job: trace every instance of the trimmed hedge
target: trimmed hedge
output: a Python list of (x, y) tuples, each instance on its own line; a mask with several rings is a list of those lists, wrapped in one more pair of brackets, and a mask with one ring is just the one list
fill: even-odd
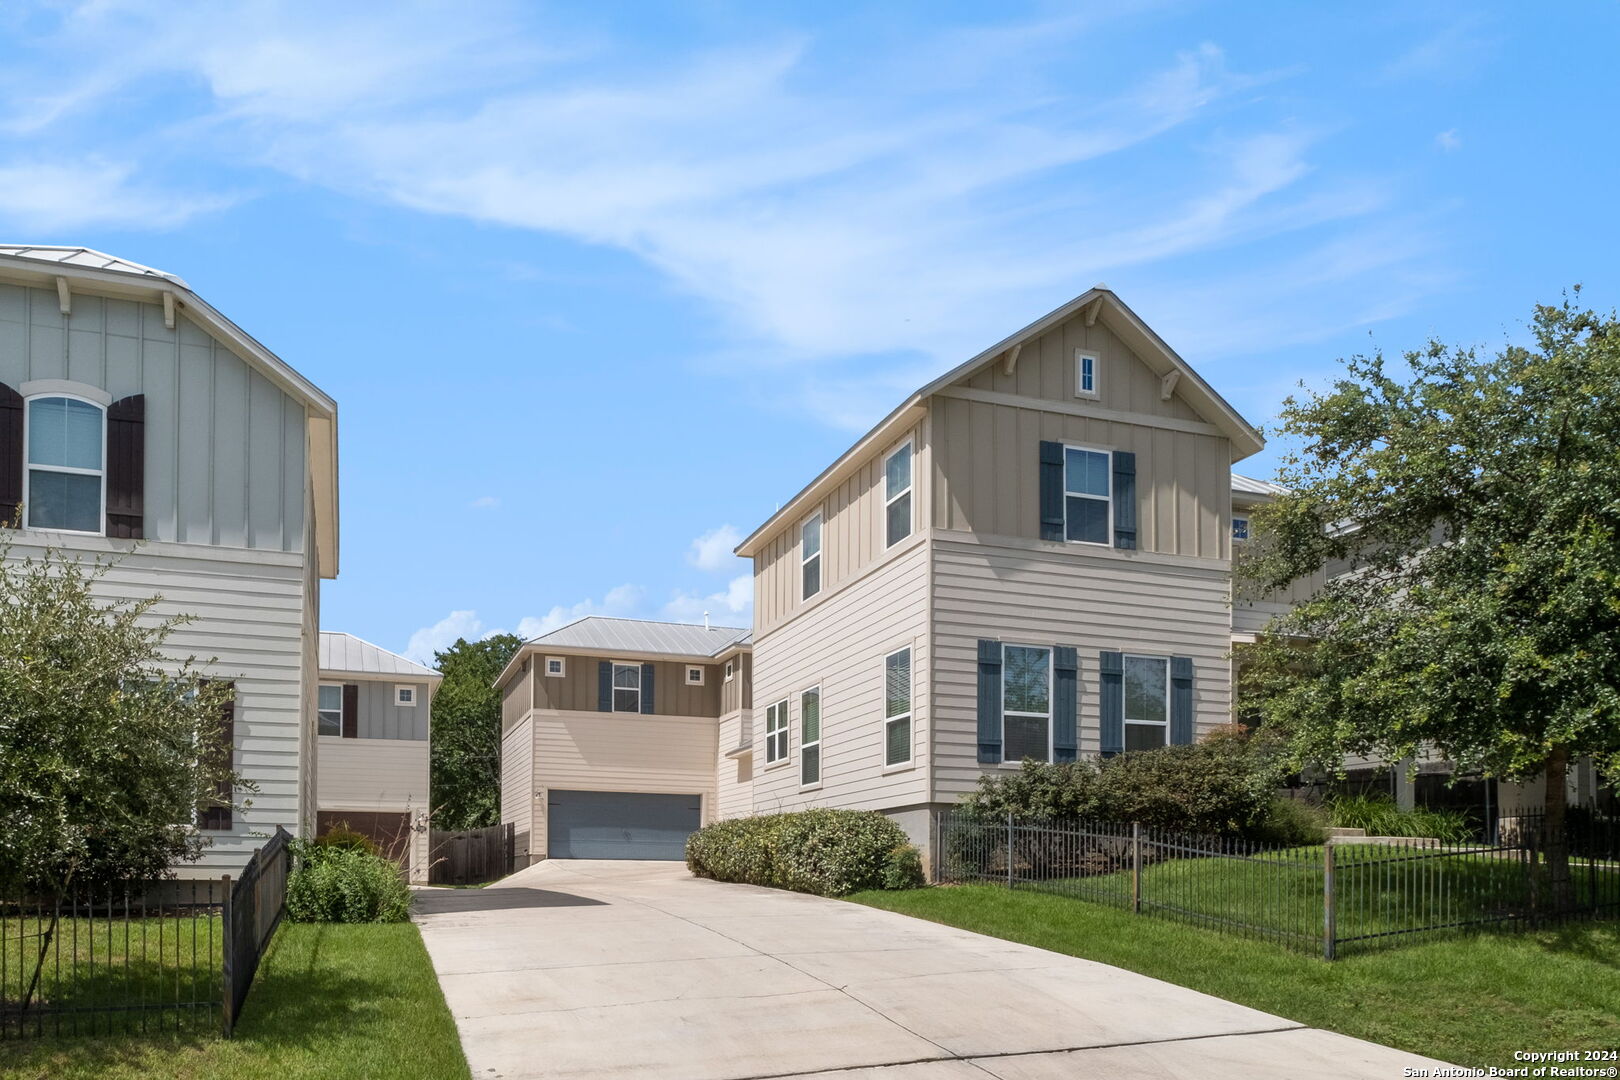
[(289, 881), (286, 900), (288, 917), (295, 922), (369, 923), (403, 922), (407, 919), (411, 895), (396, 863), (358, 848), (295, 840), (293, 850), (296, 866)]
[(760, 885), (835, 897), (866, 889), (905, 889), (924, 884), (920, 855), (896, 823), (877, 812), (818, 808), (804, 811), (725, 820), (708, 825), (687, 838), (686, 863), (692, 874), (720, 881)]

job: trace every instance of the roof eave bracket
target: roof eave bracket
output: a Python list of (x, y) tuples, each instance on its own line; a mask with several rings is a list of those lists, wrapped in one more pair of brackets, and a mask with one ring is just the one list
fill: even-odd
[(175, 294), (170, 291), (165, 291), (162, 295), (163, 301), (164, 323), (166, 329), (173, 330), (176, 325), (176, 309), (177, 305)]
[(1004, 362), (1004, 373), (1009, 376), (1014, 374), (1022, 346), (1022, 342), (1015, 344), (1006, 352)]
[(55, 276), (55, 282), (58, 296), (60, 313), (64, 316), (71, 316), (72, 301), (67, 278), (63, 276)]
[(1161, 400), (1167, 401), (1171, 399), (1180, 380), (1181, 376), (1180, 370), (1172, 370), (1161, 378)]
[(1089, 306), (1085, 311), (1084, 322), (1088, 328), (1094, 325), (1102, 307), (1104, 300), (1104, 296), (1098, 296)]

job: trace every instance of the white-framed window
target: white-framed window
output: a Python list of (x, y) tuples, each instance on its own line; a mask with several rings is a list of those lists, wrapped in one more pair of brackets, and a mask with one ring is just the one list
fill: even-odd
[(690, 665), (686, 667), (686, 681), (688, 685), (704, 685), (704, 667), (696, 665)]
[(339, 684), (323, 684), (318, 685), (318, 734), (324, 736), (342, 737), (342, 705), (343, 687)]
[(1091, 398), (1096, 398), (1100, 395), (1098, 390), (1100, 370), (1100, 360), (1096, 354), (1076, 349), (1075, 356), (1076, 386), (1076, 396)]
[(800, 715), (801, 732), (800, 739), (801, 787), (819, 786), (821, 780), (821, 738), (820, 687), (816, 686), (801, 692)]
[(417, 688), (409, 685), (395, 685), (395, 705), (402, 707), (415, 707), (417, 703)]
[(634, 663), (616, 663), (612, 665), (613, 711), (639, 713), (641, 701), (641, 665)]
[(27, 399), (25, 415), (26, 460), (24, 502), (27, 509), (25, 525), (30, 528), (98, 535), (105, 533), (106, 412), (102, 405), (74, 396), (53, 393)]
[(885, 547), (891, 547), (911, 535), (913, 526), (913, 444), (908, 440), (889, 454), (884, 460), (885, 534)]
[(1249, 519), (1245, 516), (1233, 516), (1231, 538), (1235, 541), (1245, 541), (1249, 539)]
[(907, 647), (888, 654), (884, 660), (884, 767), (903, 765), (912, 760), (912, 733), (911, 729), (912, 703), (911, 648)]
[(822, 514), (818, 511), (801, 524), (801, 599), (807, 600), (821, 591), (821, 564)]
[(784, 699), (777, 703), (769, 706), (766, 711), (765, 736), (766, 764), (772, 764), (787, 760), (789, 747), (788, 710), (788, 700)]
[(1124, 709), (1124, 748), (1127, 752), (1162, 747), (1169, 743), (1169, 660), (1165, 657), (1127, 655), (1123, 657)]
[(1064, 467), (1065, 539), (1069, 542), (1110, 545), (1112, 532), (1111, 479), (1112, 461), (1110, 452), (1085, 447), (1064, 446)]
[(547, 656), (544, 661), (544, 672), (547, 677), (564, 677), (566, 673), (566, 659), (562, 657)]
[(729, 682), (734, 678), (735, 670), (735, 660), (729, 660), (725, 662), (724, 673), (724, 679)]
[(1003, 761), (1018, 762), (1027, 757), (1040, 761), (1051, 761), (1052, 711), (1051, 707), (1052, 651), (1049, 647), (1006, 644), (1003, 648), (1002, 712), (1003, 716)]

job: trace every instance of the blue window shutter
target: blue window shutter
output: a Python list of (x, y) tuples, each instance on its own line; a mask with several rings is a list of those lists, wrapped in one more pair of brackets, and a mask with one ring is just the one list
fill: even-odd
[(994, 764), (1002, 761), (1002, 657), (1000, 641), (980, 640), (978, 644), (978, 759), (981, 763)]
[(1191, 745), (1194, 740), (1193, 705), (1193, 663), (1191, 658), (1183, 656), (1172, 656), (1170, 663), (1170, 743), (1176, 745)]
[(1118, 652), (1102, 651), (1100, 655), (1099, 697), (1100, 701), (1100, 748), (1103, 755), (1117, 754), (1124, 750), (1124, 716), (1123, 655)]
[(1056, 645), (1053, 651), (1053, 665), (1054, 683), (1052, 691), (1053, 725), (1053, 760), (1059, 762), (1076, 760), (1077, 752), (1078, 662), (1076, 648)]
[(1112, 455), (1113, 489), (1114, 547), (1122, 549), (1135, 549), (1137, 545), (1137, 509), (1135, 453), (1115, 450)]
[(1041, 518), (1040, 525), (1040, 537), (1044, 540), (1062, 541), (1064, 537), (1064, 452), (1062, 443), (1042, 441), (1040, 445), (1039, 502)]
[(611, 661), (599, 661), (599, 694), (598, 711), (613, 712), (613, 667)]
[(641, 671), (640, 713), (651, 715), (654, 711), (654, 665), (650, 663), (642, 663)]

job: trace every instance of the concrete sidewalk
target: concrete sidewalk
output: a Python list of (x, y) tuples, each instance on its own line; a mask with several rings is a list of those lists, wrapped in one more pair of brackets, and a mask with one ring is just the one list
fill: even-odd
[(415, 914), (477, 1080), (543, 1077), (751, 1078), (822, 1075), (910, 1080), (957, 1078), (1185, 1077), (1189, 1080), (1325, 1077), (1385, 1080), (1440, 1063), (1296, 1023), (1116, 968), (843, 902), (784, 892), (696, 880), (676, 863), (556, 861), (536, 865), (484, 890), (419, 890)]

